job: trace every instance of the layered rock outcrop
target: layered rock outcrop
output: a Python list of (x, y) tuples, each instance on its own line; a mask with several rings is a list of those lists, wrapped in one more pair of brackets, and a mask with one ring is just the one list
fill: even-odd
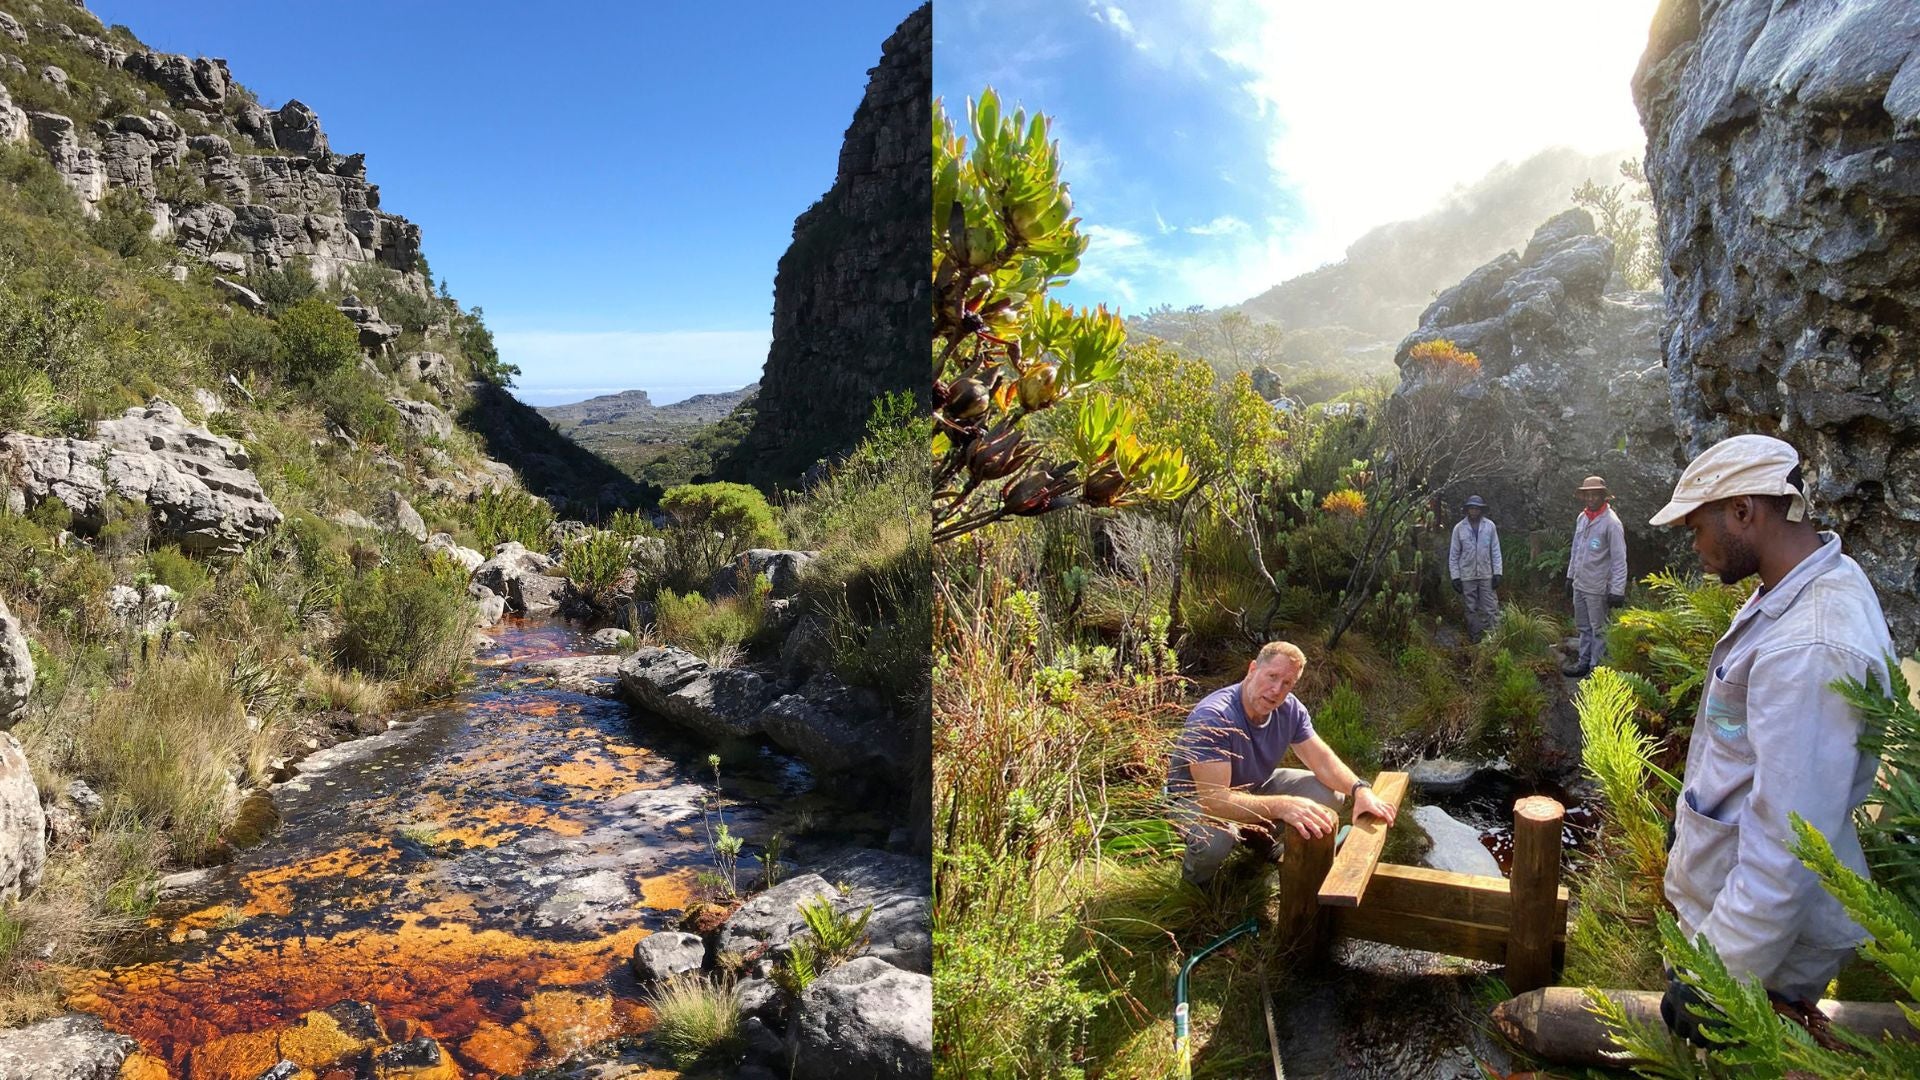
[(35, 681), (35, 667), (19, 620), (12, 615), (4, 600), (0, 600), (0, 902), (16, 897), (38, 885), (46, 860), (46, 817), (33, 774), (21, 745), (10, 730), (23, 714)]
[(1574, 493), (1587, 474), (1605, 476), (1630, 540), (1629, 564), (1637, 573), (1682, 554), (1683, 538), (1645, 523), (1668, 498), (1682, 465), (1667, 403), (1668, 385), (1659, 349), (1660, 294), (1607, 290), (1614, 257), (1612, 242), (1596, 234), (1590, 214), (1576, 208), (1540, 225), (1523, 252), (1504, 253), (1437, 297), (1395, 354), (1406, 390), (1430, 376), (1422, 364), (1409, 358), (1414, 345), (1442, 338), (1478, 355), (1481, 373), (1461, 386), (1467, 423), (1513, 433), (1516, 441), (1507, 473), (1475, 484), (1472, 491), (1443, 492), (1451, 516), (1468, 494), (1482, 494), (1506, 535), (1545, 528), (1551, 541), (1563, 541), (1581, 504)]
[(175, 540), (184, 551), (235, 554), (283, 520), (251, 469), (251, 458), (240, 444), (187, 421), (177, 407), (158, 398), (145, 407), (131, 408), (120, 418), (95, 422), (96, 439), (44, 438), (18, 433), (0, 434), (0, 480), (9, 508), (19, 514), (49, 498), (57, 498), (71, 511), (76, 528), (96, 531), (110, 516), (110, 500), (116, 496), (146, 505), (153, 534)]
[(792, 485), (813, 461), (850, 450), (862, 435), (875, 395), (906, 390), (924, 402), (930, 389), (924, 352), (930, 290), (922, 241), (931, 210), (931, 5), (920, 7), (888, 38), (843, 143), (833, 187), (795, 222), (792, 244), (779, 262), (774, 291), (773, 339), (756, 399), (754, 427), (731, 459), (716, 468), (717, 474)]
[(1902, 654), (1920, 644), (1920, 406), (1914, 390), (1920, 359), (1920, 13), (1906, 0), (1784, 5), (1761, 0), (1664, 0), (1632, 85), (1648, 138), (1645, 169), (1658, 211), (1668, 297), (1663, 342), (1675, 419), (1691, 454), (1732, 433), (1760, 432), (1784, 438), (1804, 455), (1815, 519), (1838, 530), (1877, 588)]

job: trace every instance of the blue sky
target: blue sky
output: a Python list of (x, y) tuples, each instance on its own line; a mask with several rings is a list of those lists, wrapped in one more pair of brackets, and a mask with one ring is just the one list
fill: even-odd
[(1131, 314), (1158, 303), (1221, 305), (1240, 302), (1291, 276), (1340, 258), (1347, 246), (1374, 225), (1418, 215), (1499, 164), (1560, 143), (1593, 153), (1645, 145), (1627, 85), (1647, 36), (1656, 0), (1357, 0), (1339, 5), (1310, 0), (1076, 0), (1044, 5), (1008, 0), (940, 0), (935, 6), (935, 88), (951, 115), (963, 118), (966, 98), (991, 84), (1004, 98), (1050, 114), (1090, 249), (1063, 298), (1076, 303), (1107, 302)]
[(507, 359), (524, 368), (517, 392), (533, 403), (565, 401), (626, 388), (646, 388), (659, 403), (758, 379), (770, 335), (773, 276), (796, 216), (831, 186), (840, 144), (883, 43), (917, 0), (838, 0), (830, 5), (574, 3), (550, 8), (491, 0), (332, 0), (322, 5), (239, 0), (91, 0), (90, 9), (106, 23), (124, 23), (155, 50), (226, 57), (234, 76), (271, 108), (296, 97), (316, 110), (336, 152), (363, 152), (384, 208), (420, 223), (431, 268), (465, 305), (481, 305)]

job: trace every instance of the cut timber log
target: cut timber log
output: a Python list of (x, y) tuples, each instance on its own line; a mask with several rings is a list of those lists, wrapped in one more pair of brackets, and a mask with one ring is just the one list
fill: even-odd
[[(1390, 823), (1371, 815), (1355, 815), (1348, 837), (1340, 845), (1331, 868), (1319, 889), (1318, 902), (1327, 907), (1351, 908), (1359, 906), (1384, 848)], [(1397, 808), (1403, 799), (1409, 780), (1405, 772), (1382, 772), (1372, 784), (1375, 797)]]
[[(1503, 1037), (1528, 1054), (1552, 1064), (1589, 1066), (1624, 1065), (1623, 1055), (1612, 1042), (1601, 1019), (1588, 1009), (1587, 991), (1578, 987), (1549, 986), (1523, 993), (1494, 1007), (1492, 1020)], [(1876, 1041), (1889, 1036), (1920, 1042), (1920, 1035), (1907, 1024), (1898, 1004), (1823, 1001), (1819, 1005), (1835, 1024)], [(1621, 1005), (1631, 1018), (1657, 1026), (1663, 1025), (1659, 1014), (1660, 992), (1608, 989), (1600, 992)]]
[(1560, 803), (1543, 795), (1519, 799), (1514, 805), (1513, 857), (1510, 878), (1511, 901), (1505, 978), (1510, 988), (1521, 992), (1542, 987), (1554, 981), (1554, 937), (1564, 932), (1564, 916), (1558, 918), (1555, 901), (1559, 885), (1564, 811)]
[(1302, 837), (1296, 828), (1282, 826), (1284, 854), (1280, 877), (1276, 930), (1285, 948), (1310, 965), (1324, 960), (1331, 947), (1331, 925), (1318, 900), (1318, 891), (1333, 861), (1336, 840), (1334, 832), (1310, 839)]

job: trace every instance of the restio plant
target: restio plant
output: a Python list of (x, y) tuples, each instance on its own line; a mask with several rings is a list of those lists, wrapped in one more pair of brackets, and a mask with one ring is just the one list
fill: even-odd
[[(1076, 270), (1089, 241), (1080, 233), (1047, 116), (1003, 115), (997, 95), (989, 88), (967, 104), (972, 150), (936, 100), (933, 142), (933, 266), (934, 542), (947, 541), (1009, 516), (1032, 516), (1074, 505), (1105, 506), (1177, 498), (1195, 483), (1178, 448), (1145, 444), (1134, 432), (1141, 416), (1138, 407), (1092, 391), (1119, 373), (1125, 330), (1120, 316), (1101, 307), (1092, 311), (1073, 309), (1047, 296)], [(1078, 398), (1071, 457), (1046, 453), (1023, 429), (1029, 416)]]

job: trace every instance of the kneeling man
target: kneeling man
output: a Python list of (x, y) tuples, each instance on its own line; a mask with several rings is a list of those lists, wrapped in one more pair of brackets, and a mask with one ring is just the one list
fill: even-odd
[[(1319, 837), (1338, 828), (1337, 806), (1351, 796), (1355, 814), (1371, 814), (1391, 823), (1397, 808), (1377, 798), (1366, 780), (1359, 778), (1313, 730), (1310, 715), (1292, 692), (1307, 663), (1299, 647), (1287, 642), (1270, 642), (1261, 649), (1240, 682), (1212, 692), (1192, 709), (1173, 755), (1168, 784), (1187, 843), (1183, 871), (1188, 881), (1201, 885), (1212, 879), (1238, 840), (1270, 850), (1277, 846), (1278, 829), (1291, 825), (1305, 838)], [(1305, 770), (1279, 767), (1290, 746), (1306, 766)]]

